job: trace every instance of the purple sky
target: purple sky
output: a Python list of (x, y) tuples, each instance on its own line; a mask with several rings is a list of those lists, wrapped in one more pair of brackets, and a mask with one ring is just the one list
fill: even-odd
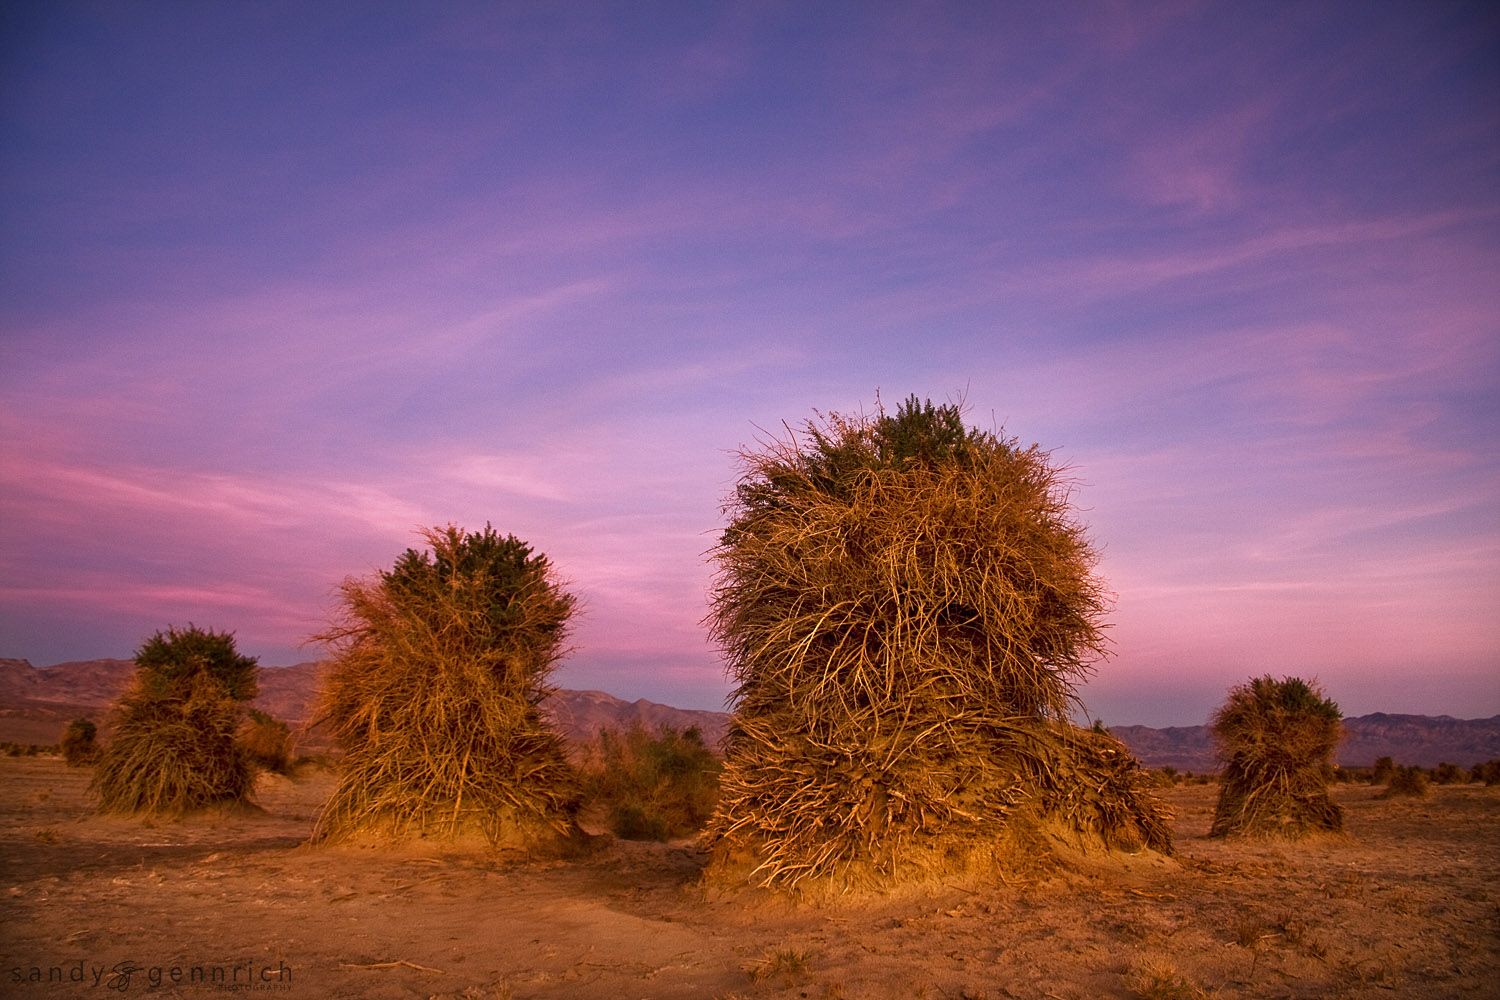
[(558, 683), (691, 707), (720, 708), (729, 685), (700, 625), (737, 451), (765, 428), (917, 395), (968, 400), (970, 422), (1041, 444), (1070, 467), (1112, 591), (1115, 652), (1082, 692), (1091, 714), (1113, 724), (1198, 725), (1233, 685), (1258, 674), (1317, 676), (1346, 713), (1500, 714), (1500, 25), (1484, 4), (71, 3), (7, 3), (0, 39), (0, 653), (38, 663), (125, 656), (168, 623), (229, 629), (266, 666), (312, 659), (339, 580), (390, 565), (423, 524), (494, 525), (548, 553), (586, 605)]

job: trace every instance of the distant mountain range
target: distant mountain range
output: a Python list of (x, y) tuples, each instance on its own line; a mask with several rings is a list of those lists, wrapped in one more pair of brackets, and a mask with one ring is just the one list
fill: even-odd
[[(21, 743), (53, 744), (68, 720), (84, 715), (103, 722), (108, 706), (121, 694), (134, 669), (131, 660), (106, 659), (64, 663), (38, 668), (23, 659), (0, 659), (0, 739)], [(1378, 713), (1343, 720), (1347, 738), (1337, 754), (1342, 765), (1367, 766), (1384, 755), (1400, 763), (1432, 767), (1443, 761), (1466, 766), (1500, 757), (1500, 716), (1475, 720)], [(729, 716), (721, 712), (684, 710), (644, 700), (628, 702), (602, 692), (561, 689), (542, 706), (562, 732), (573, 741), (589, 740), (606, 727), (627, 728), (637, 722), (650, 727), (669, 725), (682, 729), (696, 725), (713, 746), (727, 731)], [(1157, 728), (1114, 725), (1111, 729), (1146, 765), (1201, 773), (1216, 770), (1211, 736), (1206, 726)], [(309, 662), (261, 669), (259, 694), (255, 706), (295, 725), (309, 722), (319, 683), (320, 664)], [(320, 740), (315, 732), (305, 744), (314, 747)]]
[[(133, 661), (114, 659), (69, 662), (38, 668), (23, 659), (0, 659), (0, 740), (46, 745), (56, 743), (66, 722), (81, 716), (104, 722), (109, 707), (125, 688), (134, 671)], [(681, 730), (696, 725), (710, 745), (717, 745), (727, 731), (729, 715), (719, 712), (680, 709), (644, 700), (627, 702), (602, 692), (560, 689), (542, 705), (560, 731), (571, 740), (588, 741), (606, 727), (626, 729), (636, 722), (653, 729), (667, 724)], [(259, 695), (252, 704), (277, 718), (301, 727), (311, 721), (319, 685), (321, 663), (305, 662), (291, 666), (262, 668), (259, 674)], [(327, 739), (316, 732), (300, 740), (306, 746), (316, 747)]]

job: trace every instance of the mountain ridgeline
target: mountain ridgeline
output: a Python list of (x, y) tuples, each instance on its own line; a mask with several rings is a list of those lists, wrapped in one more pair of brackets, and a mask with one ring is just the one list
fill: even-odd
[[(135, 668), (131, 660), (109, 659), (69, 662), (38, 668), (25, 659), (0, 659), (0, 740), (18, 743), (53, 744), (68, 721), (81, 715), (104, 723), (107, 710), (127, 684)], [(1500, 716), (1472, 720), (1400, 714), (1376, 713), (1344, 720), (1345, 738), (1336, 756), (1344, 766), (1368, 766), (1385, 755), (1400, 763), (1432, 768), (1444, 761), (1465, 767), (1500, 757)], [(713, 746), (727, 733), (729, 716), (722, 712), (680, 709), (644, 700), (629, 702), (602, 692), (560, 689), (543, 706), (561, 732), (572, 741), (590, 740), (605, 727), (627, 728), (637, 722), (647, 726), (697, 727)], [(1216, 770), (1212, 738), (1207, 726), (1156, 728), (1126, 725), (1109, 727), (1147, 766), (1203, 773)], [(310, 722), (319, 683), (320, 664), (306, 661), (292, 666), (262, 668), (255, 707), (297, 727)]]

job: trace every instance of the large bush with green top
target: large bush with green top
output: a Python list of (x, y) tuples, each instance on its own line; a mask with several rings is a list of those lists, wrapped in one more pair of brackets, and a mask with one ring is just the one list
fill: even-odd
[(323, 840), (370, 834), (381, 838), (454, 837), (476, 832), (495, 845), (531, 846), (574, 831), (579, 792), (576, 774), (566, 758), (563, 740), (545, 723), (538, 706), (551, 691), (546, 679), (562, 654), (575, 599), (553, 578), (548, 559), (514, 536), (501, 536), (491, 527), (468, 533), (452, 525), (423, 531), (430, 549), (405, 551), (390, 570), (343, 583), (339, 618), (319, 638), (333, 651), (322, 695), (322, 714), (345, 752), (340, 783), (317, 823), (316, 835)]
[(115, 707), (114, 734), (102, 753), (91, 787), (102, 811), (119, 813), (175, 814), (247, 800), (255, 772), (246, 754), (235, 738), (248, 704), (257, 694), (257, 662), (237, 652), (232, 634), (191, 627), (158, 632), (135, 653), (135, 677)]

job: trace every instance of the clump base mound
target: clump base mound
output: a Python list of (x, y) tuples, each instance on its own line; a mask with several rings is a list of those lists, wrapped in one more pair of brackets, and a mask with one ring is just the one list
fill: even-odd
[(727, 778), (721, 801), (732, 797), (733, 822), (716, 824), (705, 839), (711, 858), (703, 880), (713, 889), (748, 885), (789, 890), (803, 898), (879, 894), (959, 881), (979, 885), (1073, 868), (1081, 857), (1147, 853), (1172, 855), (1171, 810), (1153, 793), (1154, 782), (1120, 743), (1106, 732), (1053, 723), (1016, 724), (992, 744), (992, 754), (967, 753), (962, 766), (951, 753), (883, 761), (855, 748), (815, 755), (804, 745), (794, 764), (783, 746), (755, 759), (742, 753)]

